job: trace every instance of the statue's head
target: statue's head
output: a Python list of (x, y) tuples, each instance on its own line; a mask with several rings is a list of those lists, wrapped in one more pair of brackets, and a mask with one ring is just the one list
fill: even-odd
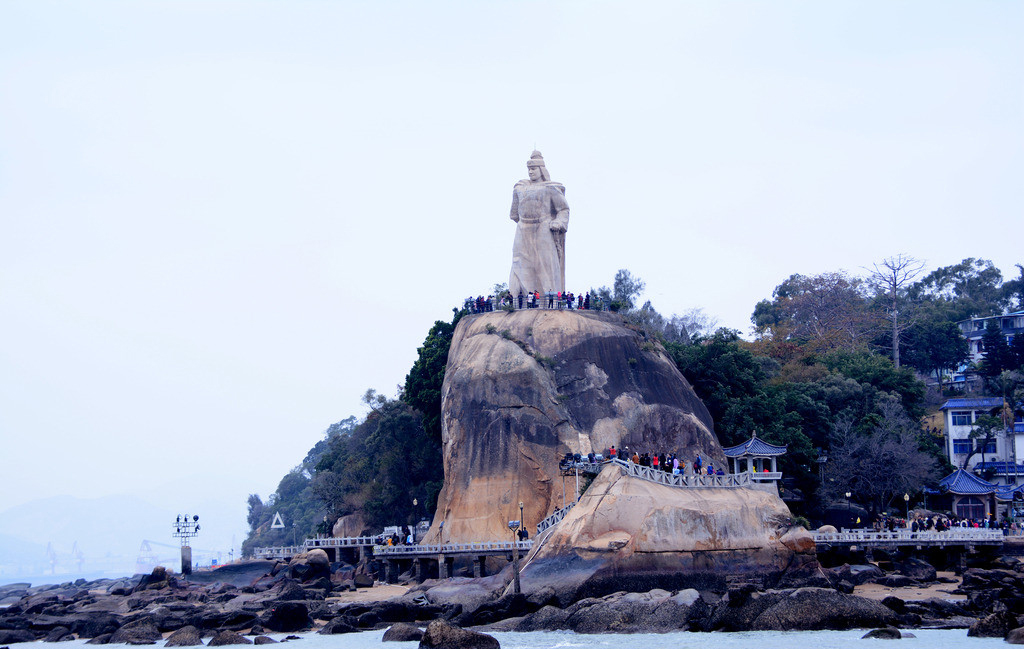
[(530, 159), (527, 163), (528, 171), (530, 180), (534, 182), (550, 180), (550, 175), (547, 170), (541, 153), (535, 150), (532, 154)]

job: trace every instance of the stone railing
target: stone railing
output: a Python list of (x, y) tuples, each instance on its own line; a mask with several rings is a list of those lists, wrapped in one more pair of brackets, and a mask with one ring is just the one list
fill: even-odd
[(258, 559), (269, 559), (288, 558), (302, 553), (305, 549), (301, 546), (276, 546), (272, 547), (260, 547), (254, 549), (254, 556)]
[(522, 553), (528, 552), (533, 544), (533, 540), (514, 541), (481, 542), (449, 544), (382, 546), (380, 545), (374, 546), (374, 556), (418, 556), (464, 554), (471, 555), (478, 554), (512, 552), (517, 546)]
[(339, 538), (329, 537), (309, 538), (304, 541), (304, 548), (307, 550), (317, 548), (329, 548), (350, 547), (371, 546), (379, 543), (380, 536), (361, 536), (359, 537), (343, 537)]
[(749, 487), (753, 481), (750, 473), (727, 474), (721, 475), (700, 475), (672, 474), (659, 469), (643, 466), (616, 458), (607, 462), (618, 466), (627, 475), (660, 484), (682, 488), (732, 488)]
[(984, 544), (1003, 543), (1003, 531), (996, 529), (972, 528), (961, 528), (955, 527), (942, 532), (930, 531), (914, 532), (908, 529), (878, 531), (874, 530), (844, 530), (837, 532), (826, 532), (812, 531), (811, 535), (816, 543), (874, 545), (939, 545), (980, 543)]
[(557, 510), (540, 522), (537, 526), (537, 534), (539, 535), (543, 532), (562, 520), (575, 504), (575, 502), (569, 504), (562, 508)]

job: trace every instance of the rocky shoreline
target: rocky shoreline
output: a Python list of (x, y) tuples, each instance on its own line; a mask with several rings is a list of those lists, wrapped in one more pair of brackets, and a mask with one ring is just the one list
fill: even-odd
[[(933, 567), (918, 559), (905, 560), (889, 573), (871, 564), (822, 569), (812, 577), (766, 589), (753, 583), (735, 583), (722, 590), (651, 590), (644, 592), (621, 592), (564, 603), (553, 587), (525, 595), (507, 593), (507, 574), (480, 579), (459, 578), (416, 585), (403, 595), (382, 601), (340, 602), (336, 595), (369, 584), (352, 566), (332, 566), (321, 551), (313, 551), (287, 562), (253, 561), (240, 563), (184, 579), (158, 568), (150, 575), (32, 587), (14, 584), (0, 588), (0, 645), (41, 640), (51, 642), (82, 638), (92, 643), (154, 644), (165, 639), (168, 646), (208, 644), (270, 643), (264, 634), (309, 631), (331, 634), (393, 628), (385, 639), (431, 641), (429, 637), (452, 638), (459, 628), (496, 631), (572, 630), (578, 633), (659, 633), (681, 631), (805, 630), (865, 628), (967, 628), (972, 636), (1015, 638), (1015, 630), (1024, 627), (1024, 563), (1012, 558), (996, 558), (984, 566), (965, 569), (961, 583), (950, 591), (964, 599), (930, 598), (906, 601), (892, 595), (878, 601), (853, 594), (857, 586), (872, 583), (892, 587), (937, 583), (940, 578)], [(461, 636), (454, 646), (490, 646), (484, 641)], [(420, 629), (433, 621), (445, 622), (424, 640)]]

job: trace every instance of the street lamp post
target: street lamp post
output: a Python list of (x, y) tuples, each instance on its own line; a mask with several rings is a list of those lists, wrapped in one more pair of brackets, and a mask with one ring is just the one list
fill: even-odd
[(903, 499), (905, 500), (906, 510), (906, 524), (908, 528), (910, 527), (909, 510), (909, 501), (910, 497), (908, 493), (903, 494)]
[(508, 520), (508, 526), (513, 535), (513, 560), (514, 582), (514, 593), (518, 594), (521, 593), (521, 589), (519, 571), (519, 555), (517, 539), (517, 532), (521, 524), (521, 520)]

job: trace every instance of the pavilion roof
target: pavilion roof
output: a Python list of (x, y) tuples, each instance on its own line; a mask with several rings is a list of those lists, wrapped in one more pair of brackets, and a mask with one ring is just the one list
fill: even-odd
[(958, 469), (941, 480), (938, 485), (941, 491), (961, 495), (982, 495), (995, 493), (998, 489), (997, 485), (989, 482), (969, 472), (962, 469)]
[(781, 456), (787, 452), (787, 445), (778, 446), (767, 443), (757, 437), (755, 431), (750, 439), (736, 446), (722, 449), (727, 457), (757, 456), (757, 457), (772, 456)]

